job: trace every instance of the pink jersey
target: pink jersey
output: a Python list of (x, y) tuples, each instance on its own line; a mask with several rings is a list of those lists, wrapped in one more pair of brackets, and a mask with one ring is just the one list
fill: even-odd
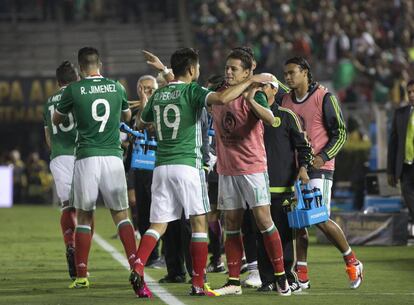
[(242, 95), (229, 104), (225, 105), (213, 105), (212, 110), (216, 140), (217, 166), (217, 172), (222, 175), (233, 176), (260, 173), (267, 171), (267, 162), (263, 136), (264, 128), (262, 121), (255, 116), (248, 103)]
[[(293, 103), (291, 94), (285, 94), (282, 102), (282, 106), (294, 111), (300, 118), (304, 126), (308, 139), (312, 146), (315, 155), (321, 152), (329, 141), (329, 137), (323, 121), (323, 98), (328, 92), (326, 89), (318, 88), (315, 91), (311, 92), (309, 97), (302, 103)], [(321, 168), (324, 170), (334, 170), (335, 166), (335, 159), (333, 158), (325, 163)]]

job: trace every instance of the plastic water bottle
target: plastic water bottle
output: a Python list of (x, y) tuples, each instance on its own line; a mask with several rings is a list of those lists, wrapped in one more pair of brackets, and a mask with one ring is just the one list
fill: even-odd
[(312, 202), (314, 198), (314, 194), (313, 190), (309, 189), (304, 189), (303, 192), (303, 200), (305, 205), (305, 209), (311, 209), (311, 202)]
[(314, 194), (315, 202), (316, 207), (321, 207), (322, 205), (322, 194), (320, 190), (320, 189), (315, 187), (313, 190)]
[(145, 137), (141, 137), (137, 138), (136, 142), (139, 147), (139, 154), (145, 154), (146, 146), (146, 142), (144, 138)]

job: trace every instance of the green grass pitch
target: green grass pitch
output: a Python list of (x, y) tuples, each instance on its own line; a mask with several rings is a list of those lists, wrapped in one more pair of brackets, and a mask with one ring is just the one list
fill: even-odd
[[(0, 209), (0, 304), (59, 304), (63, 305), (140, 304), (144, 303), (154, 305), (165, 304), (158, 296), (150, 300), (136, 299), (128, 281), (129, 272), (107, 252), (100, 247), (97, 243), (93, 242), (89, 262), (91, 288), (83, 290), (72, 290), (67, 288), (70, 282), (67, 274), (63, 240), (60, 231), (59, 218), (60, 212), (56, 208), (41, 206), (17, 206), (10, 209)], [(263, 294), (251, 289), (243, 289), (243, 295), (214, 298), (188, 296), (189, 284), (166, 284), (161, 286), (185, 305), (206, 304), (234, 305), (238, 304), (251, 305), (284, 304), (332, 304), (336, 305), (379, 304), (414, 304), (414, 247), (354, 247), (359, 259), (364, 262), (365, 278), (363, 284), (357, 291), (349, 289), (342, 259), (334, 246), (322, 246), (312, 242), (310, 247), (309, 264), (312, 288), (303, 294), (289, 297), (281, 297), (273, 293)], [(108, 211), (103, 208), (97, 208), (95, 232), (123, 254), (122, 246), (119, 240), (109, 239), (116, 232)], [(208, 274), (212, 288), (220, 287), (225, 281), (225, 274)], [(146, 269), (149, 275), (157, 280), (165, 274), (165, 270)]]

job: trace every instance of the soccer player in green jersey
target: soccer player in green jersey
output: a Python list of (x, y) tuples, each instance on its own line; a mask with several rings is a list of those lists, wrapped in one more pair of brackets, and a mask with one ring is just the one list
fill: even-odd
[(127, 189), (122, 154), (119, 126), (121, 119), (128, 122), (131, 116), (125, 90), (120, 83), (100, 76), (100, 68), (101, 64), (98, 51), (90, 46), (78, 50), (78, 61), (81, 72), (84, 77), (81, 81), (70, 84), (65, 90), (54, 114), (53, 123), (57, 125), (64, 121), (69, 113), (73, 113), (77, 123), (78, 137), (76, 141), (76, 158), (72, 185), (74, 205), (77, 211), (77, 225), (75, 231), (75, 242), (76, 246), (75, 257), (77, 276), (76, 280), (68, 287), (73, 288), (82, 288), (89, 287), (89, 282), (87, 276), (87, 268), (88, 256), (91, 244), (91, 224), (99, 191), (102, 195), (106, 206), (110, 209), (113, 220), (118, 229), (118, 234), (123, 244), (128, 259), (131, 265), (135, 260), (136, 245), (133, 226), (128, 217)]
[(57, 195), (62, 205), (60, 222), (64, 241), (66, 248), (66, 255), (69, 274), (72, 279), (75, 279), (76, 275), (74, 256), (75, 251), (74, 246), (74, 235), (76, 223), (76, 212), (74, 207), (69, 204), (70, 191), (72, 182), (75, 157), (74, 158), (75, 147), (76, 131), (74, 118), (71, 112), (69, 113), (65, 122), (58, 125), (52, 124), (52, 118), (58, 103), (61, 99), (63, 92), (67, 85), (78, 80), (79, 78), (78, 72), (71, 62), (65, 61), (56, 69), (56, 77), (59, 87), (58, 91), (48, 98), (44, 106), (44, 114), (43, 112), (46, 143), (51, 151), (50, 160), (50, 169), (54, 179), (56, 187)]
[(268, 76), (260, 75), (254, 75), (237, 85), (220, 92), (211, 92), (195, 83), (199, 76), (199, 59), (198, 54), (194, 49), (184, 48), (176, 51), (171, 57), (171, 65), (175, 79), (166, 86), (157, 90), (148, 101), (140, 117), (143, 122), (155, 122), (158, 142), (156, 167), (153, 174), (152, 195), (152, 204), (150, 214), (151, 225), (142, 238), (136, 256), (136, 261), (130, 280), (138, 297), (150, 297), (151, 293), (144, 282), (144, 267), (149, 255), (161, 235), (165, 232), (168, 222), (180, 219), (183, 209), (186, 216), (190, 218), (192, 233), (190, 249), (193, 265), (193, 273), (191, 295), (214, 295), (214, 292), (204, 285), (204, 274), (207, 258), (207, 240), (206, 213), (210, 210), (204, 173), (202, 167), (202, 156), (200, 148), (202, 144), (200, 116), (203, 108), (208, 104), (224, 104), (228, 103), (237, 97), (253, 83), (270, 80)]

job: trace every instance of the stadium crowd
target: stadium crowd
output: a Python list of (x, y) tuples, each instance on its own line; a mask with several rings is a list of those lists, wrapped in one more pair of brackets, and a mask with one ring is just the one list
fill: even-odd
[(258, 63), (258, 69), (262, 71), (272, 71), (281, 78), (281, 58), (287, 58), (291, 53), (303, 56), (311, 63), (318, 78), (324, 80), (333, 78), (334, 87), (339, 93), (340, 100), (348, 102), (367, 101), (386, 102), (390, 99), (395, 105), (406, 99), (403, 89), (412, 73), (414, 57), (414, 21), (411, 17), (414, 13), (414, 3), (408, 0), (392, 1), (384, 1), (318, 0), (302, 1), (277, 0), (240, 1), (224, 0), (198, 0), (189, 2), (196, 45), (202, 52), (207, 74), (221, 71), (222, 60), (230, 48), (247, 44), (253, 47)]

